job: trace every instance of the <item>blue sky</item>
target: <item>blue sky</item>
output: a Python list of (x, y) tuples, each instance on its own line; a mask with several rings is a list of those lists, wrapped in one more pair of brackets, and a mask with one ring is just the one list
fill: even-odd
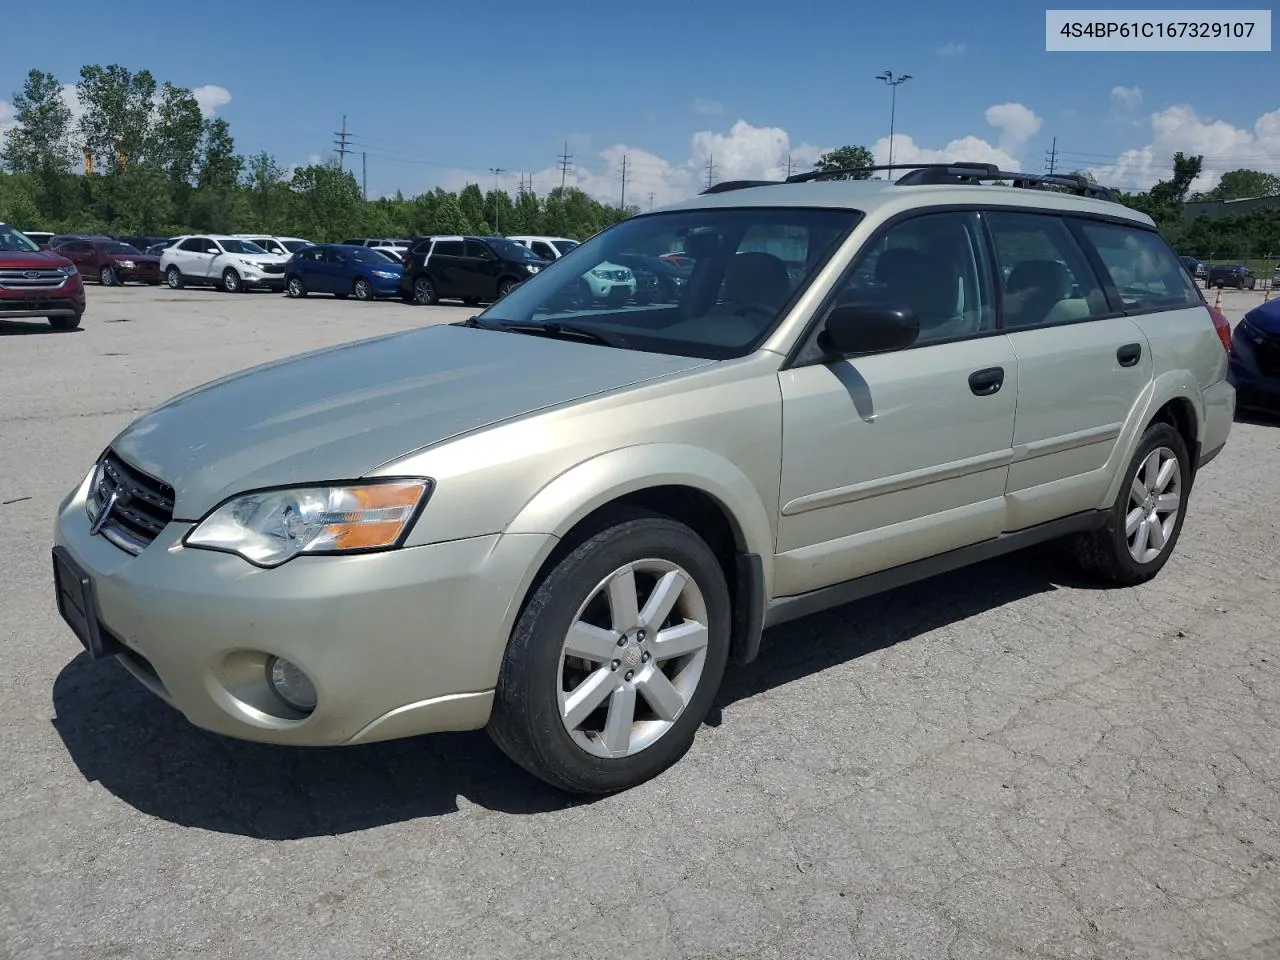
[(73, 84), (82, 63), (120, 63), (205, 92), (207, 105), (229, 121), (241, 152), (269, 151), (286, 166), (329, 155), (345, 112), (356, 155), (367, 152), (370, 195), (461, 184), (499, 166), (513, 191), (520, 173), (532, 173), (539, 193), (560, 182), (555, 159), (567, 139), (574, 166), (569, 179), (601, 197), (619, 193), (621, 156), (628, 155), (630, 198), (644, 205), (694, 191), (710, 156), (717, 177), (777, 175), (789, 155), (801, 170), (821, 148), (852, 142), (887, 147), (889, 92), (874, 76), (886, 68), (915, 78), (899, 88), (895, 159), (996, 159), (1039, 170), (1055, 135), (1063, 168), (1089, 167), (1124, 185), (1144, 185), (1164, 172), (1175, 148), (1205, 154), (1210, 173), (1245, 165), (1280, 172), (1280, 91), (1273, 53), (1045, 53), (1043, 6), (1017, 4), (990, 15), (969, 4), (933, 2), (860, 4), (815, 0), (790, 14), (785, 6), (706, 0), (690, 5), (617, 5), (564, 0), (546, 5), (507, 2), (363, 4), (330, 0), (268, 5), (235, 0), (131, 9), (119, 16), (101, 16), (100, 4), (63, 0), (51, 34), (48, 10), (38, 4), (11, 5), (0, 32), (0, 101), (9, 98), (32, 66)]

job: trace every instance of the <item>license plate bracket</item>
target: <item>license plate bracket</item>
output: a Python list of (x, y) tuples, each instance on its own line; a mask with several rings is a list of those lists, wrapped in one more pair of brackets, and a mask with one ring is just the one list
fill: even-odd
[(73, 560), (65, 548), (58, 546), (53, 549), (52, 557), (56, 598), (58, 610), (63, 619), (72, 630), (93, 659), (101, 659), (113, 656), (120, 651), (118, 642), (101, 628), (92, 578)]

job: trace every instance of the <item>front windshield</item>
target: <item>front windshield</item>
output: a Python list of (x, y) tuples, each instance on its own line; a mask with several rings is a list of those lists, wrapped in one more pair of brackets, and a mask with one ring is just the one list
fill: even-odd
[(492, 238), (487, 240), (489, 245), (500, 258), (510, 261), (525, 262), (535, 262), (543, 260), (521, 243), (503, 238)]
[(220, 241), (223, 248), (227, 253), (253, 255), (266, 255), (267, 251), (253, 242), (238, 239), (228, 238)]
[(552, 241), (552, 245), (556, 250), (562, 256), (570, 251), (580, 245), (577, 241), (569, 240)]
[(138, 254), (142, 252), (130, 244), (121, 242), (115, 242), (101, 244), (100, 248), (103, 253), (110, 254), (121, 255)]
[(393, 263), (399, 262), (382, 251), (372, 248), (359, 248), (350, 252), (353, 259), (360, 262), (380, 264)]
[[(710, 209), (639, 215), (604, 231), (582, 244), (572, 258), (560, 259), (533, 276), (487, 310), (480, 318), (486, 325), (563, 323), (611, 334), (636, 350), (718, 359), (746, 355), (772, 329), (795, 294), (808, 283), (862, 216), (853, 210), (776, 208)], [(694, 266), (679, 279), (650, 264), (669, 254), (680, 254)]]
[(291, 253), (294, 253), (311, 245), (306, 242), (307, 241), (295, 240), (280, 241), (286, 249)]
[(23, 234), (7, 226), (0, 225), (0, 251), (9, 252), (38, 252), (38, 246)]

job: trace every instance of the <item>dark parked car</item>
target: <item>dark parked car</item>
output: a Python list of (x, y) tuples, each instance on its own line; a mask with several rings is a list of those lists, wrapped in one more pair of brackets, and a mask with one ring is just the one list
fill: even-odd
[(399, 292), (403, 298), (419, 304), (434, 304), (440, 299), (459, 299), (469, 305), (495, 301), (505, 296), (520, 283), (549, 266), (549, 262), (539, 258), (522, 244), (503, 237), (479, 237), (445, 236), (419, 242), (406, 254)]
[(285, 292), (292, 298), (300, 298), (312, 293), (331, 294), (341, 299), (350, 296), (363, 300), (395, 296), (398, 292), (402, 271), (400, 263), (381, 251), (366, 247), (335, 244), (324, 244), (304, 248), (293, 255), (286, 266)]
[(632, 270), (636, 280), (635, 301), (640, 304), (677, 302), (690, 274), (676, 266), (668, 260), (659, 257), (636, 254), (619, 254), (613, 261)]
[(1234, 264), (1236, 265), (1219, 265), (1211, 267), (1208, 272), (1207, 287), (1216, 288), (1230, 287), (1238, 289), (1254, 289), (1256, 285), (1256, 279), (1245, 265)]
[(1179, 259), (1192, 277), (1196, 279), (1203, 279), (1207, 277), (1208, 269), (1208, 265), (1192, 256), (1182, 256)]
[(134, 247), (140, 251), (146, 252), (153, 245), (167, 242), (167, 238), (162, 236), (129, 235), (131, 236), (117, 236), (113, 238)]
[(83, 238), (63, 240), (54, 244), (52, 248), (75, 264), (82, 276), (95, 278), (104, 286), (119, 285), (131, 281), (156, 285), (160, 284), (159, 258), (142, 252), (135, 247), (113, 239)]
[(1280, 411), (1280, 300), (1272, 300), (1253, 309), (1237, 324), (1232, 335), (1228, 372), (1228, 378), (1236, 390), (1237, 405), (1242, 408)]

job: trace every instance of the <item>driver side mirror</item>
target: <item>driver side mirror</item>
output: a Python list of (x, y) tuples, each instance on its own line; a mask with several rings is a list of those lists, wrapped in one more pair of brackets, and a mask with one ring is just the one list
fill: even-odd
[(208, 254), (215, 255), (219, 255), (220, 251), (217, 247), (213, 246), (208, 246), (205, 251)]
[(858, 304), (833, 307), (826, 315), (817, 343), (829, 355), (843, 357), (891, 352), (913, 346), (919, 335), (919, 323), (914, 311), (905, 307)]

